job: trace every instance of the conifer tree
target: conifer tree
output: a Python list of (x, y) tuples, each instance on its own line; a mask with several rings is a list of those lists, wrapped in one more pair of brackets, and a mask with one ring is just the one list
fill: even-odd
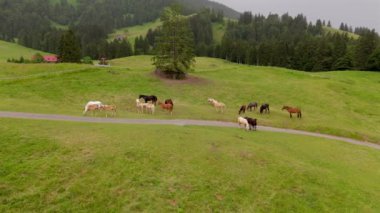
[(76, 63), (80, 62), (81, 58), (81, 50), (80, 45), (72, 30), (68, 30), (67, 32), (62, 35), (59, 48), (59, 57), (61, 62), (71, 62)]
[(156, 49), (156, 54), (153, 59), (155, 67), (159, 70), (165, 72), (181, 74), (188, 72), (191, 67), (195, 61), (194, 58), (194, 43), (193, 36), (190, 30), (189, 23), (187, 18), (180, 14), (178, 9), (170, 8), (165, 8), (160, 19), (164, 22), (161, 28), (161, 35), (157, 38)]
[(378, 36), (374, 30), (363, 34), (358, 40), (358, 44), (356, 45), (355, 52), (355, 64), (356, 68), (362, 69), (366, 69), (369, 58), (376, 48), (379, 42), (379, 40)]

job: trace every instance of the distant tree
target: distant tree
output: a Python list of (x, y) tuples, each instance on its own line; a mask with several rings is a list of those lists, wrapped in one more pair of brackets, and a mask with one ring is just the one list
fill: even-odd
[(156, 54), (153, 58), (153, 63), (158, 70), (169, 73), (175, 73), (178, 77), (189, 71), (195, 60), (194, 57), (194, 43), (193, 36), (190, 30), (189, 23), (188, 19), (180, 14), (179, 11), (172, 8), (165, 8), (160, 19), (164, 22), (161, 29), (161, 33), (157, 40), (156, 45)]
[(44, 60), (43, 56), (39, 53), (37, 53), (33, 55), (32, 58), (32, 62), (37, 63), (42, 63)]
[(320, 19), (318, 19), (316, 23), (316, 27), (315, 25), (316, 30), (314, 31), (316, 31), (316, 35), (321, 35), (323, 32), (323, 25)]
[(330, 27), (332, 27), (331, 22), (332, 21), (328, 21), (328, 22), (327, 26)]
[(377, 48), (371, 55), (368, 60), (366, 69), (373, 71), (380, 71), (380, 48)]
[(89, 56), (85, 56), (81, 61), (82, 63), (87, 64), (93, 64), (92, 58)]
[(240, 16), (239, 23), (244, 24), (250, 24), (252, 21), (253, 20), (253, 16), (251, 12), (245, 12)]
[(367, 68), (367, 63), (369, 60), (369, 58), (376, 48), (379, 42), (379, 38), (377, 34), (374, 30), (373, 30), (363, 34), (358, 40), (357, 42), (358, 42), (356, 46), (355, 47), (355, 67), (363, 70)]
[(344, 31), (345, 27), (344, 23), (342, 22), (340, 25), (339, 30), (340, 30)]
[(346, 55), (342, 57), (337, 59), (334, 63), (332, 67), (332, 70), (348, 70), (352, 69), (352, 59), (347, 55)]
[(61, 40), (60, 39), (59, 53), (59, 57), (62, 62), (71, 62), (76, 63), (80, 62), (81, 58), (81, 50), (80, 45), (72, 30), (69, 30), (63, 34)]

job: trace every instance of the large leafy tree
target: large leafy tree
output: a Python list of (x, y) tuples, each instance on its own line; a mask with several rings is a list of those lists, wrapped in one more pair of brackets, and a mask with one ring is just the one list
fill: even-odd
[(160, 36), (157, 38), (156, 47), (156, 54), (153, 59), (154, 63), (158, 70), (163, 72), (181, 74), (188, 72), (195, 61), (194, 48), (194, 42), (193, 35), (190, 29), (188, 18), (180, 14), (179, 10), (174, 8), (165, 8), (162, 14), (161, 19), (163, 23)]

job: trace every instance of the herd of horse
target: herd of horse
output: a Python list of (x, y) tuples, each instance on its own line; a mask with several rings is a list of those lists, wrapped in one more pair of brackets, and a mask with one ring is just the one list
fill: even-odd
[[(241, 128), (242, 124), (246, 129), (247, 130), (256, 130), (257, 123), (257, 119), (255, 119), (248, 117), (243, 117), (239, 116), (238, 119), (238, 123)], [(258, 107), (258, 103), (256, 102), (252, 102), (247, 105), (242, 105), (239, 110), (238, 114), (240, 115), (246, 113), (246, 111), (251, 111), (249, 112), (255, 111)], [(292, 118), (292, 114), (297, 114), (297, 118), (302, 118), (302, 114), (301, 109), (294, 107), (287, 106), (283, 106), (282, 110), (287, 110), (290, 116), (290, 118)], [(265, 103), (263, 103), (260, 107), (260, 114), (261, 114), (265, 113), (270, 114), (270, 108), (269, 104)]]
[[(166, 99), (164, 103), (161, 103), (155, 95), (139, 95), (138, 99), (136, 99), (136, 108), (138, 113), (154, 114), (157, 104), (161, 109), (166, 111), (172, 115), (174, 107), (174, 103), (172, 99)], [(242, 105), (237, 113), (239, 114), (238, 121), (239, 127), (243, 126), (247, 130), (256, 130), (257, 126), (257, 119), (248, 117), (242, 117), (241, 114), (244, 114), (248, 111), (252, 112), (258, 109), (258, 102), (252, 102), (247, 105)], [(112, 117), (116, 115), (116, 109), (117, 109), (115, 105), (106, 105), (99, 101), (89, 101), (85, 106), (83, 113), (85, 116), (89, 112), (93, 112), (93, 116), (97, 111), (103, 111), (106, 113), (106, 117), (108, 117), (108, 113), (111, 113)], [(208, 98), (208, 103), (214, 107), (216, 111), (222, 113), (225, 111), (226, 105), (223, 103), (212, 98)], [(293, 114), (297, 114), (297, 118), (302, 118), (302, 111), (298, 108), (287, 106), (283, 106), (282, 110), (288, 111), (291, 119)], [(270, 107), (268, 103), (264, 103), (260, 105), (259, 110), (260, 114), (270, 114)]]

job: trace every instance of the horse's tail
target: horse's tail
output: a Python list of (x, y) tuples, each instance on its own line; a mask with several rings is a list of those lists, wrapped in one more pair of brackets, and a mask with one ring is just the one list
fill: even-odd
[(299, 118), (302, 118), (302, 113), (303, 112), (299, 111)]
[(83, 115), (85, 115), (88, 110), (88, 105), (86, 105), (84, 111), (83, 110)]

